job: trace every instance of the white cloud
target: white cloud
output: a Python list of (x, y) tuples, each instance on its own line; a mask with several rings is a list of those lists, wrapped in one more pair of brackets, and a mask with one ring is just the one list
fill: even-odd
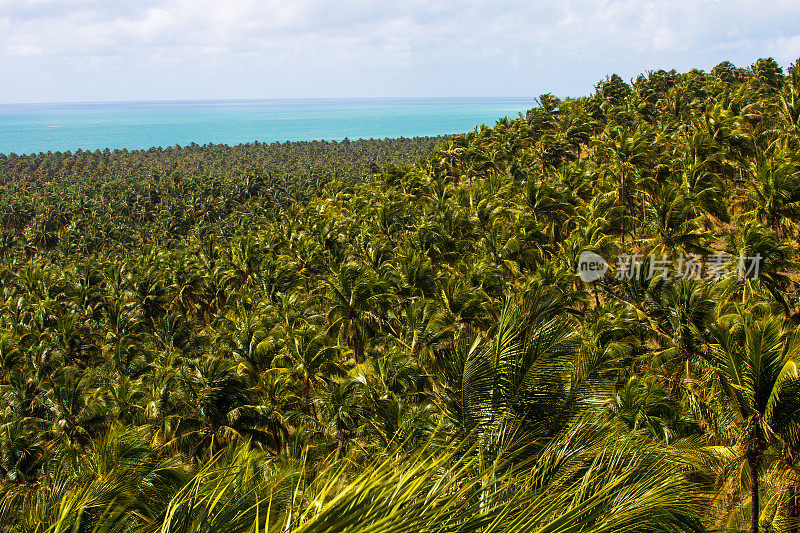
[(785, 64), (793, 62), (799, 58), (800, 58), (800, 35), (796, 35), (788, 38), (782, 37), (774, 39), (769, 42), (768, 49), (773, 57), (778, 61)]
[(767, 10), (757, 1), (647, 0), (567, 0), (560, 2), (509, 0), (407, 0), (402, 2), (309, 0), (124, 0), (112, 2), (97, 0), (0, 0), (0, 69), (16, 74), (0, 85), (0, 101), (149, 98), (312, 96), (393, 95), (531, 94), (551, 90), (560, 94), (584, 94), (602, 76), (614, 71), (628, 77), (650, 68), (708, 68), (725, 58), (744, 66), (760, 56), (771, 55), (785, 64), (800, 55), (800, 6), (791, 1), (777, 0)]

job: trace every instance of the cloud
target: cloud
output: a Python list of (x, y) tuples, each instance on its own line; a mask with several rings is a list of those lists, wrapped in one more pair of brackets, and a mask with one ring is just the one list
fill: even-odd
[(559, 94), (585, 94), (593, 82), (613, 71), (628, 77), (651, 68), (709, 68), (724, 58), (745, 66), (761, 56), (772, 55), (784, 65), (800, 55), (800, 7), (793, 2), (778, 0), (765, 9), (761, 2), (738, 0), (727, 1), (675, 0), (671, 2), (622, 0), (508, 1), (460, 0), (384, 2), (361, 0), (261, 0), (124, 0), (112, 2), (96, 0), (0, 0), (0, 69), (11, 74), (0, 88), (0, 101), (224, 97), (412, 95), (523, 95), (552, 90)]

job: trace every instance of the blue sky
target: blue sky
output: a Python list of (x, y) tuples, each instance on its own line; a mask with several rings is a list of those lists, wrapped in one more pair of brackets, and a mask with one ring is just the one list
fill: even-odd
[(598, 80), (614, 71), (627, 79), (651, 68), (709, 68), (726, 58), (739, 66), (749, 66), (756, 58), (771, 56), (784, 66), (800, 57), (800, 1), (715, 1), (711, 0), (613, 1), (472, 1), (403, 0), (391, 2), (331, 0), (0, 0), (0, 103), (117, 100), (318, 97), (467, 96), (529, 96), (551, 91), (560, 96), (587, 95)]

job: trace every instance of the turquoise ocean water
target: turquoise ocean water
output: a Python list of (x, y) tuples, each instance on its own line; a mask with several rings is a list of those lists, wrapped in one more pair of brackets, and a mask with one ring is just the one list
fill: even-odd
[(24, 154), (45, 151), (90, 150), (109, 148), (141, 149), (156, 146), (163, 147), (196, 143), (234, 144), (256, 141), (338, 140), (343, 139), (425, 136), (466, 132), (481, 124), (493, 125), (497, 119), (506, 116), (513, 118), (535, 104), (532, 98), (397, 98), (393, 99), (305, 99), (263, 100), (37, 104), (0, 104), (0, 154)]

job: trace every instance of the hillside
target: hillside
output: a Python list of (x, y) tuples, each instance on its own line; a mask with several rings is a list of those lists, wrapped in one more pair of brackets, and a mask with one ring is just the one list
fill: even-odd
[(564, 100), (547, 93), (524, 115), (447, 138), (257, 145), (0, 157), (0, 288), (0, 393), (5, 404), (0, 416), (1, 531), (274, 532), (511, 531), (607, 532), (798, 531), (800, 476), (794, 464), (800, 452), (800, 310), (797, 280), (800, 201), (800, 66), (783, 70), (769, 58), (747, 68), (722, 63), (708, 72), (648, 71), (629, 84), (614, 74), (599, 83), (590, 96)]

